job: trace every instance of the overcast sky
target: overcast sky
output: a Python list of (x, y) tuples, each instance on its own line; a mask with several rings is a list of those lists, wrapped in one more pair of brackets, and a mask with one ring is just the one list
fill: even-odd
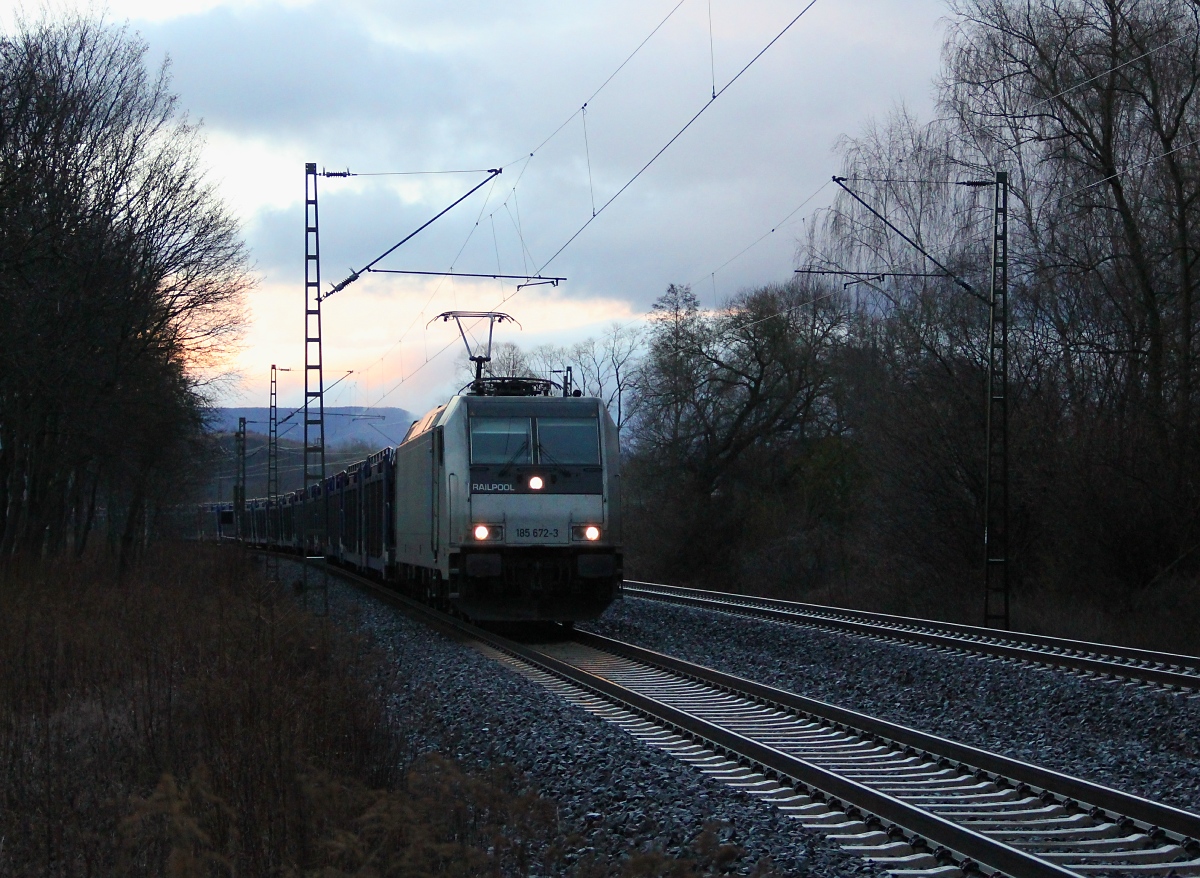
[[(244, 379), (221, 400), (229, 405), (266, 405), (270, 363), (295, 369), (281, 378), (281, 405), (302, 400), (304, 162), (357, 172), (475, 171), (424, 176), (372, 176), (320, 180), (322, 267), (325, 288), (383, 252), (487, 176), (476, 169), (503, 167), (503, 174), (380, 264), (395, 269), (521, 274), (541, 268), (568, 281), (514, 292), (513, 282), (373, 275), (349, 287), (324, 303), (326, 385), (352, 369), (355, 373), (329, 392), (327, 405), (395, 405), (421, 412), (458, 388), (453, 364), (461, 346), (451, 325), (425, 323), (444, 310), (503, 308), (524, 326), (497, 336), (529, 347), (599, 334), (610, 322), (639, 319), (669, 283), (690, 283), (705, 305), (716, 304), (739, 289), (789, 278), (802, 221), (832, 199), (835, 141), (903, 102), (927, 119), (940, 56), (942, 0), (819, 0), (650, 167), (555, 258), (551, 258), (713, 95), (801, 11), (809, 0), (509, 0), (378, 0), (248, 2), (109, 0), (107, 16), (142, 34), (154, 64), (169, 56), (180, 104), (205, 125), (209, 174), (241, 219), (258, 278), (243, 350), (232, 365)], [(602, 84), (670, 12), (667, 22), (597, 95)], [(767, 238), (732, 262), (725, 263), (765, 233)], [(810, 198), (785, 226), (779, 222)]]

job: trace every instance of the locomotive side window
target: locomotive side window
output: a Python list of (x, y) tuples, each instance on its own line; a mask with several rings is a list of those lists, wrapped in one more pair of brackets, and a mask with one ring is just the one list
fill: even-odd
[(543, 418), (537, 418), (539, 462), (544, 464), (599, 465), (598, 421), (593, 418)]
[(526, 418), (476, 417), (471, 419), (471, 461), (476, 464), (532, 464), (531, 420)]

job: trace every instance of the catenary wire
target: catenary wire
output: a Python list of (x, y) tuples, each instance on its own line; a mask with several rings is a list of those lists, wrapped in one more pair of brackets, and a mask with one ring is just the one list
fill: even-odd
[(1049, 97), (1041, 100), (1031, 105), (1031, 109), (1041, 106), (1067, 94), (1087, 84), (1147, 57), (1190, 36), (1190, 34), (1185, 33), (1176, 38), (1160, 45), (1138, 56), (1099, 73)]
[[(510, 197), (515, 198), (516, 189), (535, 154), (545, 146), (582, 111), (587, 104), (593, 101), (650, 40), (670, 19), (687, 0), (679, 0), (668, 13), (654, 28), (588, 98), (580, 108), (573, 113), (537, 146), (526, 155), (525, 153), (503, 166), (507, 166), (524, 159), (522, 169), (510, 192)], [(396, 347), (400, 345), (411, 330), (424, 314), (425, 310), (444, 284), (444, 279), (436, 285), (429, 299), (418, 315), (397, 341), (377, 360), (368, 368), (372, 368), (388, 356)], [(522, 247), (522, 258), (532, 258), (524, 241), (519, 222), (514, 221)], [(466, 247), (478, 226), (479, 218), (473, 225), (455, 258), (455, 262)], [(373, 405), (377, 406), (400, 385), (398, 385), (378, 399)], [(490, 188), (480, 212), (480, 218), (491, 196)], [(513, 220), (511, 212), (507, 207), (508, 197), (501, 203)], [(439, 356), (446, 348), (443, 349), (433, 356)], [(428, 356), (425, 362), (429, 362)], [(422, 368), (423, 364), (417, 368)]]
[[(1063, 195), (1056, 199), (1056, 203), (1106, 182), (1130, 171), (1136, 170), (1160, 159), (1200, 142), (1200, 137), (1173, 149), (1121, 170)], [(1094, 77), (1079, 83), (1034, 105), (1037, 106), (1059, 97), (1100, 77), (1144, 58), (1184, 38), (1186, 34), (1160, 46)], [(929, 180), (850, 177), (849, 182), (910, 183), (932, 185), (961, 185), (966, 181), (933, 181)], [(737, 328), (745, 328), (807, 305), (816, 303), (830, 297), (832, 293), (801, 305), (789, 308), (747, 324), (742, 324)], [(717, 272), (755, 246), (777, 229), (773, 228), (769, 232), (757, 239), (733, 257), (711, 272), (712, 277)], [(801, 208), (798, 207), (775, 227), (781, 226)], [(820, 189), (803, 203), (810, 201), (821, 191)], [(990, 239), (990, 235), (978, 240), (983, 241)], [(948, 273), (948, 277), (953, 280), (955, 275)], [(974, 239), (967, 244), (978, 242)], [(828, 185), (828, 180), (821, 189)]]
[[(575, 232), (533, 274), (540, 274), (609, 206), (652, 166), (691, 126), (727, 90), (736, 82), (816, 4), (818, 0), (810, 0), (792, 19), (698, 110), (654, 155)], [(451, 347), (453, 342), (438, 350), (384, 394), (370, 408), (377, 406), (417, 372)], [(530, 158), (581, 111), (577, 111), (529, 155)], [(521, 291), (519, 287), (511, 293), (502, 297), (498, 307), (516, 296)], [(686, 0), (681, 0), (650, 36), (660, 28)], [(651, 37), (647, 37), (621, 66), (625, 65)], [(617, 69), (593, 95), (594, 98), (621, 68)]]
[[(703, 113), (780, 39), (816, 4), (817, 0), (811, 1), (769, 42), (693, 115), (651, 158), (574, 233), (555, 252), (535, 273), (540, 274), (609, 206), (635, 182), (680, 137), (684, 134)], [(504, 300), (511, 298), (518, 290)]]
[(785, 225), (796, 214), (828, 187), (832, 181), (827, 179), (813, 192), (788, 214), (774, 225), (771, 229), (749, 244), (736, 254), (728, 259), (720, 265), (693, 281), (692, 285), (696, 284), (705, 277), (713, 276), (739, 258)]
[[(646, 44), (667, 22), (687, 0), (680, 0), (659, 23), (630, 54), (601, 84), (584, 103), (585, 105), (595, 99)], [(582, 110), (576, 110), (566, 119), (548, 136), (529, 153), (530, 158), (545, 146), (572, 121)], [(507, 164), (513, 163), (521, 157), (517, 158)]]

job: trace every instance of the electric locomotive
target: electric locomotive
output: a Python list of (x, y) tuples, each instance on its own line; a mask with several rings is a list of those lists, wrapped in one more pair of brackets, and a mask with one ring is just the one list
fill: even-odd
[(474, 382), (475, 393), (456, 397), (417, 420), (395, 452), (395, 554), (397, 573), (404, 585), (435, 604), (448, 606), (475, 620), (581, 620), (599, 616), (617, 594), (622, 578), (619, 452), (616, 427), (600, 399), (518, 394), (543, 388), (536, 380), (511, 380), (501, 383)]

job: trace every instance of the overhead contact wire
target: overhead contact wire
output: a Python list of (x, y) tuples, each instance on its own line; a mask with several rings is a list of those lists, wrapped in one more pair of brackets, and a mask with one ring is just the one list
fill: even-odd
[[(595, 99), (600, 93), (638, 53), (646, 44), (667, 22), (687, 0), (680, 0), (671, 10), (616, 69), (609, 75), (584, 103), (585, 105)], [(530, 158), (548, 143), (579, 114), (581, 110), (576, 110), (533, 150), (529, 154)]]
[(703, 113), (780, 39), (816, 4), (817, 0), (811, 1), (762, 49), (696, 112), (670, 140), (661, 148), (612, 196), (542, 265), (535, 272), (540, 275), (594, 220), (641, 176), (674, 142), (680, 138)]
[(739, 258), (781, 228), (796, 214), (820, 194), (833, 180), (827, 180), (787, 215), (769, 230), (719, 266), (709, 272), (714, 279), (714, 295), (715, 293), (715, 274)]

